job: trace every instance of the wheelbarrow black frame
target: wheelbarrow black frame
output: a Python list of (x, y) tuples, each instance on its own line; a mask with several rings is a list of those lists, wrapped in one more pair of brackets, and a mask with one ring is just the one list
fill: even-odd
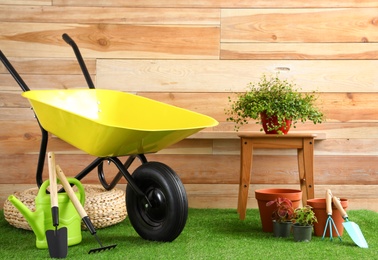
[[(74, 177), (80, 181), (97, 167), (99, 181), (106, 190), (110, 190), (114, 188), (123, 176), (127, 180), (126, 195), (126, 204), (130, 221), (134, 228), (141, 237), (148, 240), (165, 241), (173, 241), (182, 231), (185, 225), (188, 213), (188, 203), (186, 193), (183, 184), (177, 175), (171, 168), (164, 164), (157, 162), (148, 162), (144, 154), (131, 154), (123, 164), (118, 157), (99, 157), (95, 159), (85, 168)], [(42, 177), (48, 143), (48, 133), (42, 126), (35, 115), (41, 131), (42, 137), (36, 173), (36, 182), (39, 188), (43, 182), (43, 177)], [(74, 41), (66, 34), (62, 35), (63, 40), (71, 46), (77, 59), (89, 88), (95, 89), (94, 85), (78, 47)], [(30, 90), (27, 85), (5, 56), (0, 49), (0, 59), (21, 88), (25, 92)], [(110, 183), (107, 182), (103, 168), (104, 161), (111, 162), (116, 166), (119, 171)], [(134, 171), (132, 177), (128, 169), (136, 159), (140, 159), (141, 165)], [(145, 184), (145, 180), (149, 181)]]

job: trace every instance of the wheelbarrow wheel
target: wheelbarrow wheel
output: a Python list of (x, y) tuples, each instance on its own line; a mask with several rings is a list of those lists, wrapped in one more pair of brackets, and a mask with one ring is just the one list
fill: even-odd
[(183, 230), (186, 223), (188, 212), (188, 203), (185, 189), (179, 177), (171, 168), (164, 164), (157, 162), (147, 162), (136, 169), (132, 175), (136, 184), (147, 197), (152, 205), (151, 207), (146, 206), (145, 199), (137, 195), (132, 188), (128, 185), (126, 189), (126, 205), (129, 218), (132, 225), (138, 234), (144, 239), (149, 240), (169, 242), (177, 238)]

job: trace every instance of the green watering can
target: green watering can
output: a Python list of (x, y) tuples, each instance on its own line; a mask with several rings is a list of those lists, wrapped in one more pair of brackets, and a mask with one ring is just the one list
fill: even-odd
[[(47, 179), (41, 186), (35, 199), (35, 204), (36, 210), (33, 212), (18, 199), (14, 195), (10, 195), (8, 199), (23, 215), (31, 227), (36, 236), (36, 247), (42, 249), (48, 248), (46, 237), (46, 230), (56, 230), (52, 223), (51, 208), (50, 195), (45, 192), (50, 183)], [(64, 193), (58, 193), (59, 217), (59, 227), (67, 227), (68, 246), (79, 244), (82, 240), (81, 229), (81, 218), (65, 191)], [(75, 178), (68, 178), (69, 183), (74, 185), (78, 188), (78, 192), (75, 193), (82, 205), (84, 205), (85, 199), (85, 191), (80, 181)]]

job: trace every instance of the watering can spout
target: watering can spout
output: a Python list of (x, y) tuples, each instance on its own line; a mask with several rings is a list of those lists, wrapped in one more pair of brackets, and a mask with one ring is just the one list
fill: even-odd
[(12, 195), (11, 194), (8, 198), (8, 199), (20, 212), (25, 218), (31, 227), (33, 231), (38, 239), (44, 239), (45, 234), (44, 233), (44, 226), (43, 228), (44, 220), (44, 214), (41, 210), (37, 210), (34, 212), (32, 211), (19, 200), (16, 196)]

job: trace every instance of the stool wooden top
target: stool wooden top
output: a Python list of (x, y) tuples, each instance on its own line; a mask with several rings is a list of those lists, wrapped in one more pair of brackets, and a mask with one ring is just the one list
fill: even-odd
[[(237, 135), (242, 138), (315, 138), (319, 135), (314, 133), (295, 132), (289, 133), (285, 135), (271, 134), (266, 134), (263, 132), (256, 132), (248, 131), (250, 132), (245, 131), (247, 132), (238, 132), (238, 134)], [(325, 139), (324, 135), (323, 137), (322, 135), (322, 139)]]

